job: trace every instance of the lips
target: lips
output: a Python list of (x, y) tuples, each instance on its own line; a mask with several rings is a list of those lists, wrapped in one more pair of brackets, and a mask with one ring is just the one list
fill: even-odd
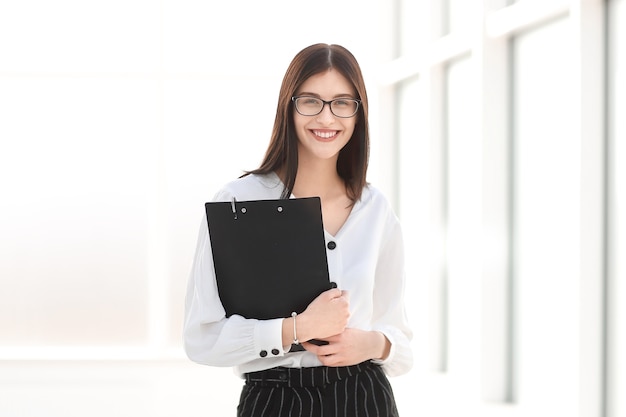
[(329, 140), (334, 138), (338, 133), (338, 131), (334, 130), (330, 131), (324, 130), (325, 131), (317, 130), (312, 130), (312, 133), (318, 138), (324, 140)]

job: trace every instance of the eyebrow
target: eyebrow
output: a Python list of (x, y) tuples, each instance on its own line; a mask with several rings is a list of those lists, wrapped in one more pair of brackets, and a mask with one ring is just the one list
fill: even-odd
[[(356, 95), (347, 93), (341, 93), (343, 94), (338, 94), (334, 96), (333, 95), (333, 99), (340, 98), (352, 98)], [(320, 94), (309, 92), (301, 92), (296, 95), (301, 96), (311, 96), (319, 98), (321, 98)]]

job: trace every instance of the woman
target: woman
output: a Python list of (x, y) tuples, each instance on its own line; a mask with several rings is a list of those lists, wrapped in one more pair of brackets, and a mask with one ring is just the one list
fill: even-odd
[[(235, 315), (226, 318), (217, 290), (206, 220), (202, 224), (187, 294), (184, 336), (186, 352), (192, 361), (213, 366), (232, 366), (245, 379), (237, 416), (398, 416), (388, 377), (403, 374), (412, 367), (411, 333), (406, 320), (403, 297), (404, 285), (403, 245), (399, 222), (384, 196), (366, 181), (369, 147), (367, 95), (359, 65), (351, 53), (339, 45), (316, 44), (305, 48), (294, 57), (283, 79), (271, 141), (261, 166), (227, 185), (215, 195), (214, 201), (253, 200), (320, 196), (330, 278), (339, 286), (321, 294), (299, 315), (268, 320), (254, 320)], [(306, 351), (290, 352), (291, 344), (300, 342)], [(325, 341), (323, 345), (306, 342), (314, 339)]]

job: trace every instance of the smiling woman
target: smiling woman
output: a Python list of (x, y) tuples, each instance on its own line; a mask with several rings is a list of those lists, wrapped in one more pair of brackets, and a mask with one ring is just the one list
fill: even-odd
[[(214, 201), (268, 200), (295, 197), (320, 197), (330, 279), (339, 287), (324, 291), (299, 314), (265, 320), (233, 314), (228, 317), (221, 301), (215, 274), (209, 227), (212, 223), (203, 218), (186, 300), (185, 349), (190, 358), (198, 363), (217, 366), (231, 366), (245, 380), (238, 409), (238, 417), (267, 417), (285, 413), (296, 416), (321, 415), (329, 417), (376, 415), (380, 417), (397, 417), (398, 411), (388, 377), (407, 373), (412, 365), (411, 337), (404, 306), (404, 252), (399, 221), (382, 193), (366, 182), (369, 145), (368, 102), (360, 67), (352, 54), (340, 45), (314, 44), (300, 51), (287, 69), (280, 91), (276, 119), (270, 143), (261, 167), (227, 184), (216, 193)], [(305, 349), (295, 351), (291, 344), (300, 345)]]

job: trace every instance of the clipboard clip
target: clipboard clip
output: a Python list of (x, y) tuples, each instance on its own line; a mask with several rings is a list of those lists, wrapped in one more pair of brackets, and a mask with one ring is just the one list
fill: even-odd
[(238, 219), (237, 214), (235, 203), (236, 203), (236, 199), (234, 196), (231, 201), (231, 206), (234, 218), (236, 220)]

